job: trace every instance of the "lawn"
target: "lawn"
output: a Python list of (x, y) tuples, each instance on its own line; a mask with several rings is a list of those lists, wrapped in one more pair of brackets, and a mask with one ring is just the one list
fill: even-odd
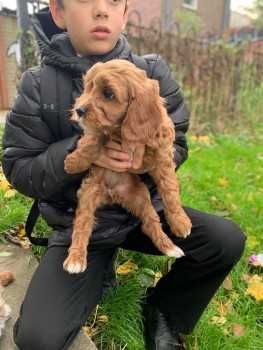
[[(250, 136), (241, 133), (238, 137), (226, 135), (214, 136), (209, 135), (200, 137), (189, 136), (189, 159), (178, 172), (182, 187), (181, 203), (221, 216), (225, 216), (234, 220), (240, 225), (248, 238), (244, 255), (239, 263), (219, 290), (208, 307), (191, 335), (185, 339), (188, 350), (259, 350), (263, 343), (263, 293), (262, 268), (257, 266), (257, 261), (253, 265), (247, 261), (249, 257), (263, 253), (263, 242), (262, 238), (263, 228), (263, 159), (262, 138), (261, 134)], [(132, 264), (125, 270), (118, 269), (118, 284), (98, 307), (88, 321), (85, 329), (92, 337), (99, 349), (108, 350), (112, 349), (121, 350), (144, 350), (144, 345), (141, 314), (141, 302), (145, 289), (149, 285), (169, 268), (170, 260), (165, 257), (153, 257), (131, 252), (120, 250), (116, 264), (116, 268), (128, 261)], [(10, 190), (0, 174), (0, 210), (1, 214), (0, 229), (0, 239), (6, 240), (10, 230), (24, 223), (32, 201)], [(38, 231), (50, 231), (41, 222), (38, 227)], [(35, 249), (36, 254), (42, 253)]]

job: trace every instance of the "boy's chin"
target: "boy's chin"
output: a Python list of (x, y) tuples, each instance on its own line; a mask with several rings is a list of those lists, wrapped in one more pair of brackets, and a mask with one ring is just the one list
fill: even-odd
[(90, 56), (94, 55), (97, 56), (104, 55), (110, 52), (116, 45), (116, 43), (113, 45), (111, 45), (101, 42), (97, 44), (99, 45), (95, 45), (91, 48), (82, 48), (84, 49), (80, 51), (82, 52), (76, 52), (81, 56)]

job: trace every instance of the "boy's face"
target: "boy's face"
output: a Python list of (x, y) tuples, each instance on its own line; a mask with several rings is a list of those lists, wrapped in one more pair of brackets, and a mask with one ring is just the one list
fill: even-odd
[(50, 7), (53, 19), (59, 28), (63, 29), (67, 29), (72, 44), (77, 54), (84, 56), (87, 55), (102, 55), (107, 53), (113, 49), (117, 42), (120, 33), (124, 30), (126, 25), (129, 5), (125, 7), (126, 1), (124, 0), (63, 0), (63, 8), (60, 8), (55, 0), (50, 0)]

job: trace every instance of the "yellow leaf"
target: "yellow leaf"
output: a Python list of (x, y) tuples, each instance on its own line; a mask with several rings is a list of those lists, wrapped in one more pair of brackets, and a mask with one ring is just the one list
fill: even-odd
[(247, 289), (244, 294), (245, 295), (250, 295), (254, 297), (256, 301), (262, 301), (263, 299), (263, 283), (261, 282), (252, 282), (254, 283), (249, 283), (249, 285)]
[(139, 267), (135, 264), (129, 261), (126, 262), (122, 265), (121, 265), (116, 269), (116, 273), (119, 274), (124, 274), (132, 272), (133, 270), (137, 270), (138, 268)]
[(227, 177), (226, 179), (225, 177), (223, 178), (218, 179), (218, 182), (221, 187), (226, 187), (228, 183)]
[(249, 285), (244, 295), (251, 295), (258, 301), (259, 301), (263, 300), (263, 288), (262, 277), (256, 274), (257, 275), (253, 275), (252, 277), (248, 275), (244, 275), (247, 277), (245, 278), (244, 278)]
[(252, 250), (258, 245), (260, 244), (260, 242), (257, 238), (257, 236), (253, 235), (251, 235), (247, 237), (246, 245)]
[(204, 136), (200, 136), (199, 139), (200, 142), (209, 143), (210, 143), (210, 139), (209, 135), (202, 135)]
[(256, 274), (249, 278), (247, 282), (249, 283), (247, 284), (257, 283), (262, 281), (262, 277), (260, 277), (260, 276)]
[(17, 191), (13, 189), (10, 189), (6, 191), (4, 197), (5, 198), (9, 198), (14, 197), (17, 192)]
[(0, 189), (5, 191), (10, 189), (11, 187), (8, 181), (4, 179), (5, 180), (1, 180), (0, 183)]
[(159, 281), (162, 276), (162, 273), (159, 271), (158, 270), (155, 274), (155, 278), (153, 284), (153, 286), (156, 286), (157, 282)]
[(25, 237), (26, 235), (26, 233), (25, 228), (23, 228), (19, 231), (21, 232), (17, 235), (20, 237)]
[(222, 325), (226, 323), (227, 320), (226, 317), (222, 316), (223, 317), (213, 316), (211, 320), (213, 324), (222, 324)]
[(235, 292), (233, 292), (231, 293), (233, 298), (236, 299), (240, 298), (239, 297), (239, 294)]

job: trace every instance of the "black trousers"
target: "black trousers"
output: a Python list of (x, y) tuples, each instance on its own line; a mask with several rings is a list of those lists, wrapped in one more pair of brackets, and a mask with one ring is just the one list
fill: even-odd
[[(20, 350), (54, 350), (67, 349), (89, 316), (101, 299), (103, 275), (118, 247), (97, 250), (89, 249), (87, 270), (80, 274), (69, 274), (63, 270), (62, 265), (67, 255), (67, 247), (61, 246), (54, 246), (48, 249), (33, 276), (21, 308), (20, 316), (14, 328), (14, 340)], [(169, 232), (164, 216), (162, 218), (164, 230), (185, 253), (185, 257), (176, 260), (169, 273), (160, 280), (154, 290), (151, 302), (163, 311), (174, 328), (179, 331), (187, 334), (192, 331), (196, 323), (216, 291), (230, 271), (241, 257), (244, 249), (245, 237), (238, 226), (229, 219), (222, 218), (189, 208), (184, 208), (192, 221), (193, 227), (190, 235), (185, 239), (176, 237)], [(147, 237), (138, 228), (135, 232), (131, 232), (120, 245), (121, 248), (157, 255), (161, 254)]]

